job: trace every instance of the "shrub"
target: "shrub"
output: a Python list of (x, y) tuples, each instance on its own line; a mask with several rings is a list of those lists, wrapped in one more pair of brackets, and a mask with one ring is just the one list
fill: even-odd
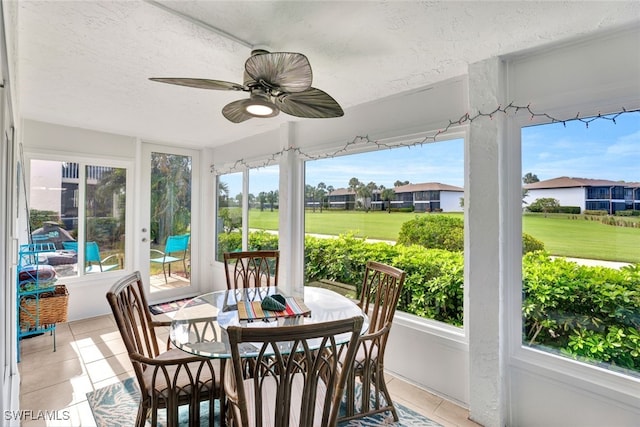
[(544, 250), (544, 243), (537, 239), (526, 233), (523, 233), (522, 238), (523, 236), (522, 243), (522, 249), (523, 255), (528, 253), (537, 251)]
[(559, 206), (557, 212), (559, 213), (576, 214), (580, 214), (582, 209), (578, 206)]
[(559, 211), (560, 205), (558, 200), (553, 198), (539, 198), (532, 202), (527, 208), (531, 212), (542, 212), (546, 214), (549, 213), (555, 213)]
[[(257, 231), (249, 233), (249, 250), (263, 250), (278, 249), (278, 235), (262, 231)], [(218, 235), (217, 259), (221, 260), (224, 252), (231, 252), (240, 251), (242, 248), (242, 236), (240, 232), (233, 232), (231, 233), (222, 233)]]
[(45, 222), (50, 221), (58, 223), (60, 222), (60, 218), (57, 212), (54, 211), (44, 210), (31, 209), (29, 213), (30, 229), (32, 231), (42, 227)]
[[(463, 251), (464, 245), (464, 223), (462, 218), (443, 215), (427, 215), (413, 219), (402, 224), (397, 241), (398, 244), (407, 245), (418, 245), (432, 249), (442, 249), (452, 251)], [(522, 246), (523, 254), (544, 249), (544, 243), (523, 232), (523, 239)]]
[(524, 319), (523, 339), (530, 345), (548, 347), (573, 358), (594, 362), (605, 362), (640, 372), (640, 267), (636, 266), (619, 270), (600, 267), (581, 266), (561, 258), (551, 259), (544, 251), (526, 255), (523, 261), (523, 292), (524, 298), (522, 307)]
[(427, 248), (436, 249), (443, 249), (451, 251), (462, 251), (464, 248), (464, 221), (460, 218), (451, 216), (434, 214), (415, 218), (402, 224), (397, 241), (398, 244), (407, 245), (412, 245), (416, 244)]
[(88, 240), (91, 240), (97, 242), (99, 246), (111, 248), (115, 247), (123, 234), (121, 224), (118, 218), (108, 217), (89, 217), (86, 221), (86, 226), (87, 230), (86, 232)]
[(585, 210), (584, 213), (586, 215), (599, 216), (603, 216), (608, 215), (608, 212), (605, 210)]
[(398, 305), (398, 310), (460, 326), (463, 320), (463, 269), (464, 263), (462, 253), (435, 249), (431, 250), (417, 245), (406, 246), (383, 243), (369, 243), (350, 234), (333, 239), (310, 237), (305, 237), (305, 283), (326, 279), (348, 284), (355, 286), (359, 293), (364, 275), (365, 264), (369, 260), (374, 260), (401, 268), (408, 274)]
[[(613, 366), (640, 372), (640, 264), (618, 270), (601, 267), (580, 266), (560, 258), (552, 260), (546, 252), (536, 251), (523, 257), (523, 342), (574, 358), (595, 363), (607, 362)], [(334, 239), (305, 237), (305, 282), (328, 279), (361, 287), (366, 261), (372, 259), (403, 269), (407, 274), (404, 287), (398, 305), (398, 310), (461, 327), (463, 320), (464, 277), (464, 260), (461, 252), (425, 248), (419, 245), (391, 245), (384, 243), (368, 243), (351, 235), (343, 235)]]

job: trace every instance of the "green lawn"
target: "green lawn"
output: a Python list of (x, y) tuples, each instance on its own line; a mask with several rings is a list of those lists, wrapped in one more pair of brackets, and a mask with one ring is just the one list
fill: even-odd
[[(640, 228), (617, 227), (603, 224), (598, 221), (585, 220), (580, 216), (576, 219), (571, 219), (565, 214), (549, 215), (545, 217), (540, 214), (525, 214), (523, 218), (523, 231), (544, 242), (546, 250), (554, 255), (570, 257), (626, 262), (640, 263)], [(305, 229), (306, 233), (329, 234), (342, 234), (350, 232), (359, 237), (386, 240), (396, 240), (401, 224), (423, 214), (375, 212), (364, 213), (359, 211), (329, 211), (317, 212), (307, 211), (305, 218)], [(274, 230), (278, 229), (278, 212), (251, 210), (249, 220), (250, 228)]]

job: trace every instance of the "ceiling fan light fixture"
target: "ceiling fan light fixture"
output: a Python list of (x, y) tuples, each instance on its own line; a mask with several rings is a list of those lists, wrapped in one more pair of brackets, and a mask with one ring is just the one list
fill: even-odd
[(279, 114), (280, 111), (273, 103), (266, 100), (261, 96), (256, 94), (252, 94), (251, 98), (246, 101), (243, 106), (244, 111), (248, 114), (254, 117), (262, 118), (266, 118), (273, 117)]
[(253, 116), (260, 117), (272, 117), (278, 114), (277, 109), (272, 105), (268, 105), (267, 103), (251, 101), (245, 106), (245, 111)]

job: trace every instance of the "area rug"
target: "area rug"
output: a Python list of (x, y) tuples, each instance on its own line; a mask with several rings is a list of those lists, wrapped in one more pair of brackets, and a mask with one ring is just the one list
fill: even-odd
[[(134, 426), (139, 402), (139, 389), (134, 378), (129, 378), (121, 382), (87, 393), (87, 398), (98, 427), (129, 427)], [(400, 427), (441, 427), (441, 425), (395, 402), (395, 404), (400, 420), (395, 423), (390, 413), (385, 413), (337, 424), (341, 427), (370, 427), (386, 425)], [(208, 426), (208, 405), (204, 404), (201, 407), (201, 427)], [(180, 408), (180, 426), (188, 426), (188, 411), (186, 406)], [(164, 416), (160, 413), (159, 417), (160, 421), (159, 425), (164, 427), (166, 425)], [(219, 418), (216, 414), (215, 421), (217, 427)], [(218, 407), (216, 401), (216, 412)]]
[[(183, 298), (177, 300), (156, 304), (149, 306), (151, 313), (157, 315), (171, 312), (176, 311), (182, 307), (186, 303), (192, 300), (192, 298)], [(195, 298), (193, 304), (196, 305), (204, 303), (205, 301), (199, 298)]]

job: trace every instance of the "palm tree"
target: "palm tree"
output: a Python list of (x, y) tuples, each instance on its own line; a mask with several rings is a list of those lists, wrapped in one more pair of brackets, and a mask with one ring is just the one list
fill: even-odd
[(322, 213), (322, 210), (327, 187), (325, 183), (321, 182), (317, 184), (315, 193), (315, 197), (318, 199), (320, 207), (320, 213)]
[(309, 201), (311, 204), (312, 210), (315, 214), (315, 205), (316, 187), (311, 186), (313, 185), (306, 184), (305, 187), (305, 199)]
[(387, 209), (390, 214), (391, 211), (391, 202), (395, 197), (395, 193), (394, 189), (388, 188), (383, 188), (381, 194), (381, 199), (388, 202)]
[(274, 190), (276, 191), (270, 191), (267, 195), (267, 201), (269, 202), (270, 206), (270, 211), (273, 212), (275, 203), (278, 202), (279, 195), (278, 190)]
[(264, 206), (267, 200), (267, 193), (263, 191), (258, 194), (258, 200), (260, 207), (260, 211), (264, 211)]
[(187, 233), (190, 227), (191, 205), (191, 157), (164, 153), (153, 153), (151, 160), (151, 212), (152, 232), (155, 232), (154, 239), (157, 243), (163, 242), (166, 237), (173, 234)]

